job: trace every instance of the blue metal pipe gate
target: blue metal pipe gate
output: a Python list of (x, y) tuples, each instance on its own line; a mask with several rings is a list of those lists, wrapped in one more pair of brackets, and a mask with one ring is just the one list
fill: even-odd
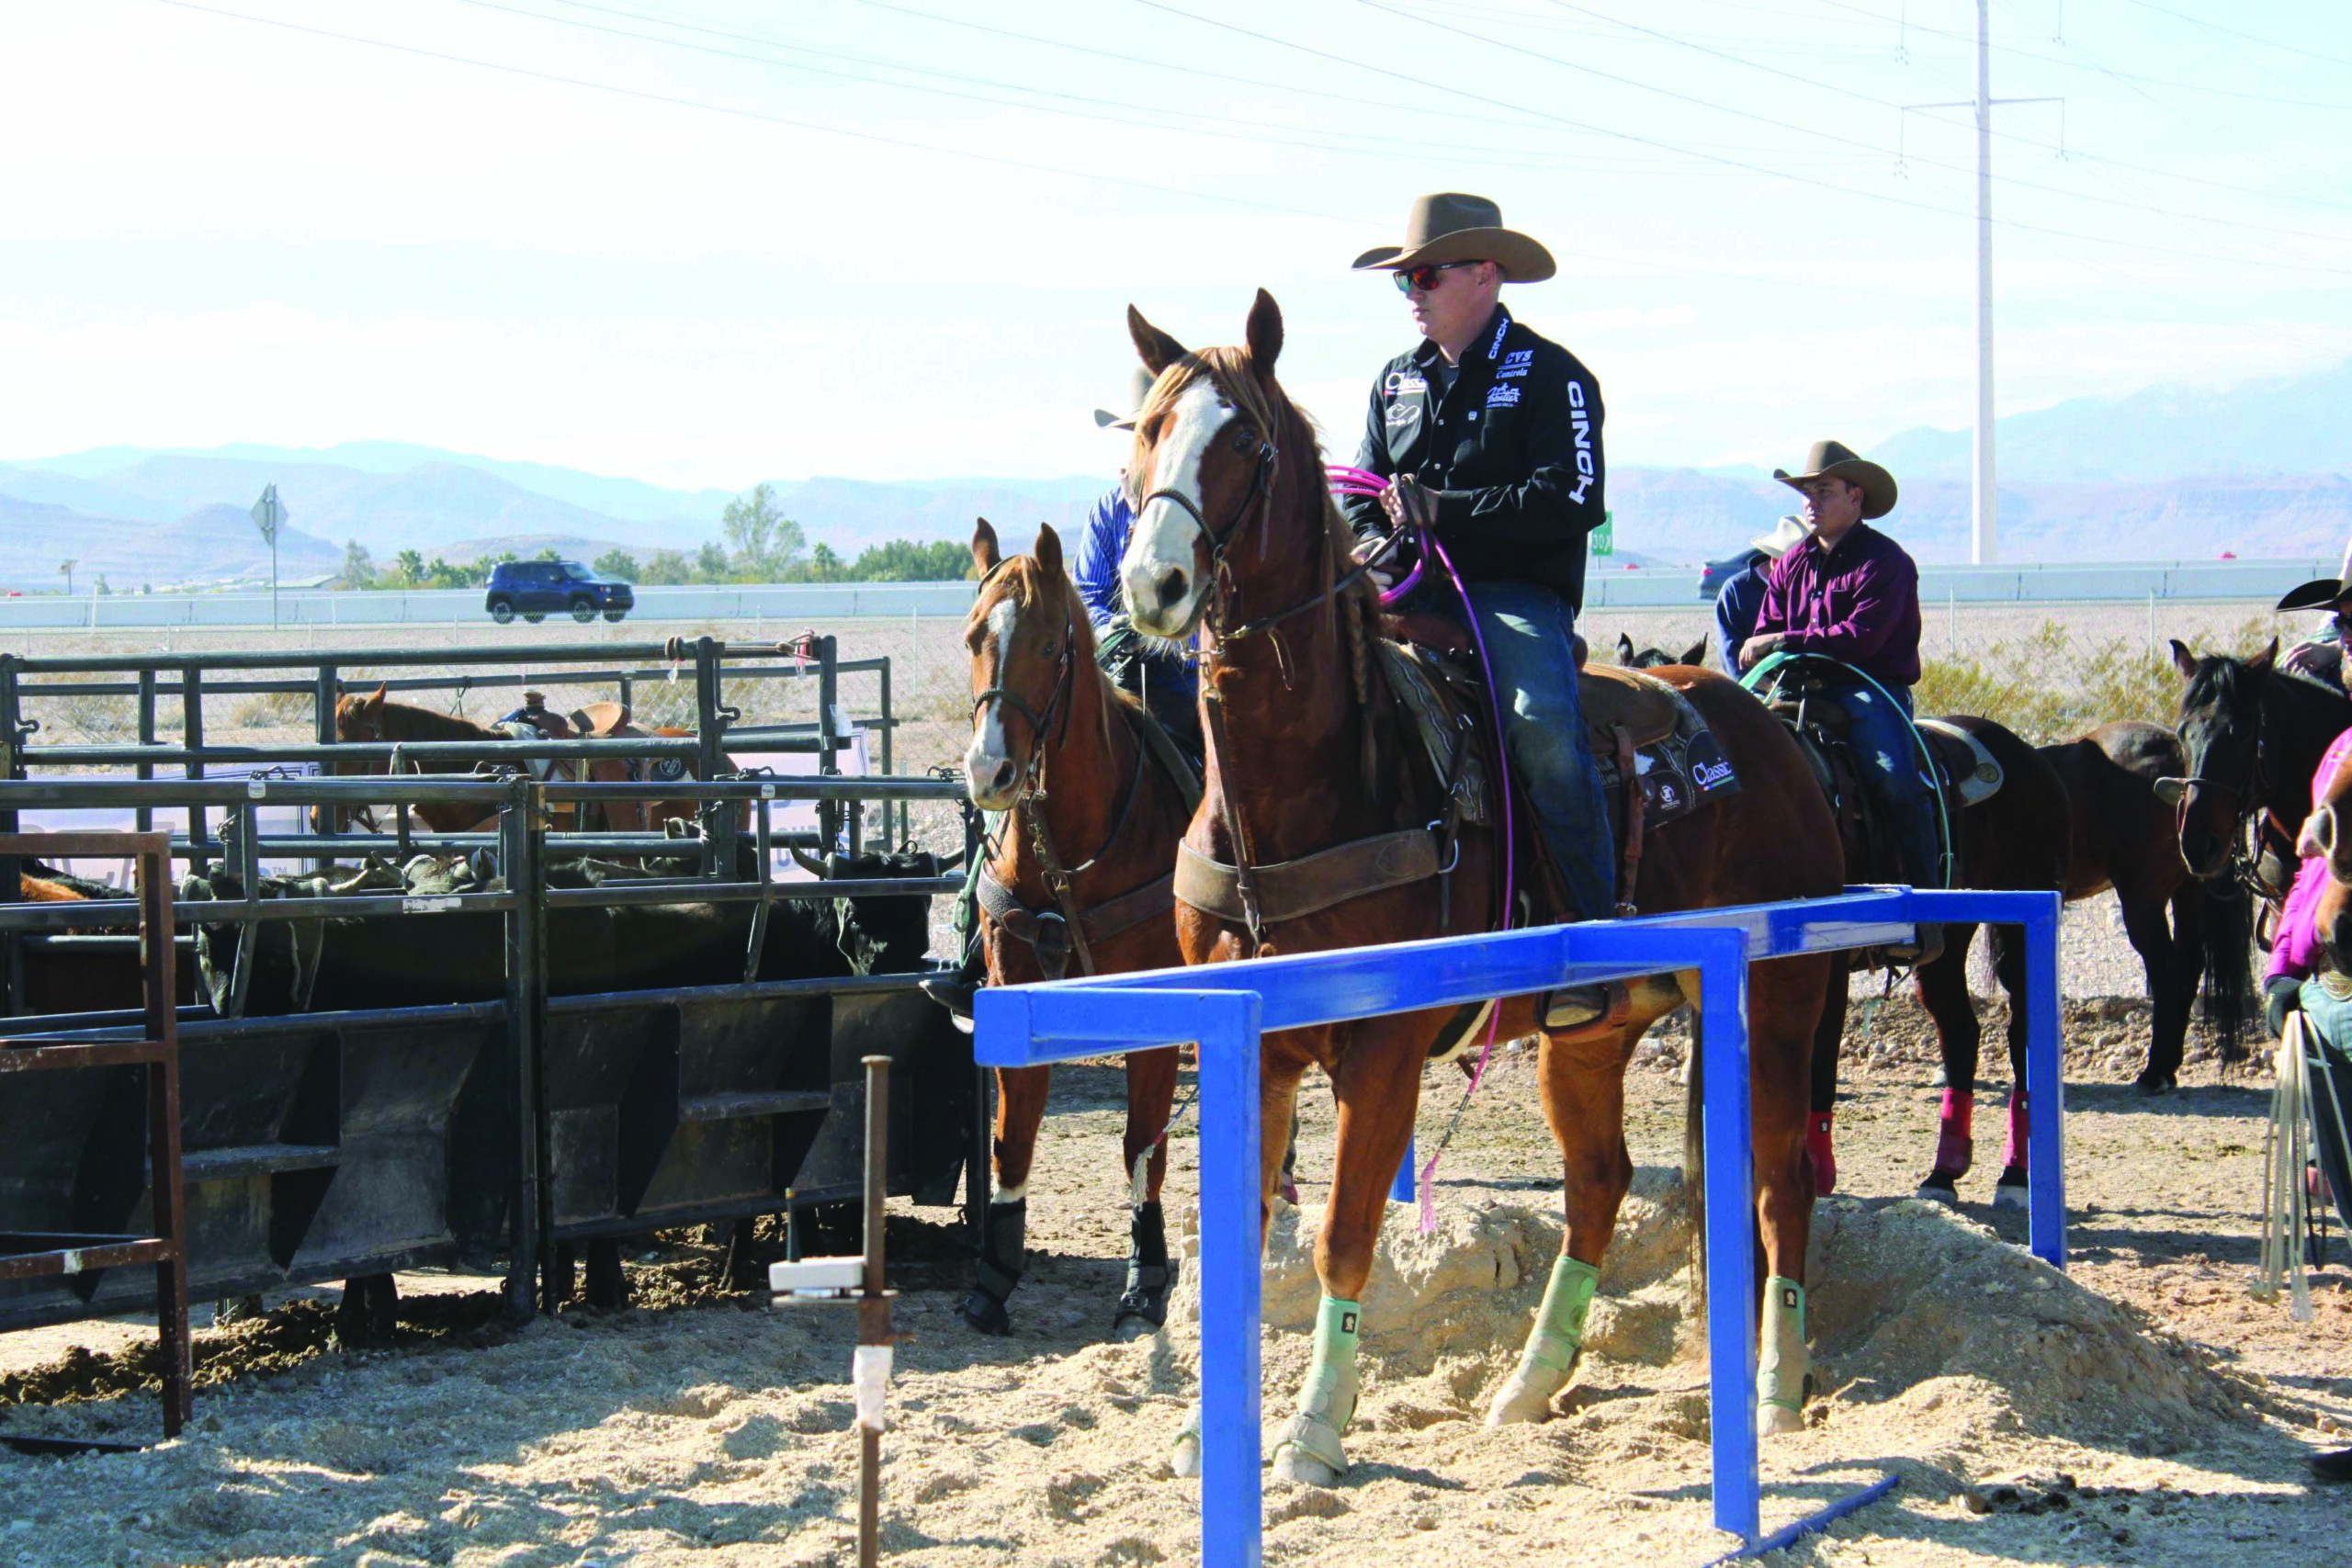
[(1756, 961), (1905, 942), (1918, 921), (1967, 921), (2023, 926), (2026, 945), (2031, 1251), (2060, 1269), (2065, 1264), (2057, 892), (1947, 891), (1867, 887), (1834, 897), (1287, 956), (1218, 966), (985, 990), (976, 998), (976, 1058), (987, 1066), (1028, 1066), (1190, 1040), (1199, 1045), (1204, 1568), (1257, 1568), (1261, 1539), (1259, 1041), (1263, 1032), (1688, 969), (1701, 976), (1706, 1241), (1713, 1276), (1708, 1308), (1714, 1523), (1751, 1549), (1760, 1537), (1760, 1485), (1754, 1395), (1757, 1369), (1747, 970)]

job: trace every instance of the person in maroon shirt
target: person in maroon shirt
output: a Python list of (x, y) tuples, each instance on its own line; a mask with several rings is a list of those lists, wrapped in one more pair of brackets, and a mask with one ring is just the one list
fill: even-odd
[[(1800, 491), (1812, 536), (1784, 552), (1769, 577), (1755, 634), (1740, 650), (1743, 670), (1771, 654), (1815, 655), (1836, 662), (1819, 666), (1826, 693), (1849, 715), (1851, 742), (1871, 804), (1894, 829), (1902, 880), (1916, 886), (1947, 886), (1930, 784), (1924, 777), (1911, 726), (1911, 689), (1920, 676), (1917, 566), (1899, 544), (1867, 523), (1892, 511), (1898, 492), (1892, 475), (1835, 441), (1816, 443), (1802, 473), (1776, 470), (1774, 477)], [(1918, 962), (1928, 962), (1940, 947), (1939, 932), (1922, 925)]]

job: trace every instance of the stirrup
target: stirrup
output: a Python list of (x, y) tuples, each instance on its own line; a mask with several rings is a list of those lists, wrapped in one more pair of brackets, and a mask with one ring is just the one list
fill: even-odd
[(1633, 1008), (1630, 990), (1623, 981), (1611, 981), (1600, 985), (1556, 987), (1545, 994), (1540, 1015), (1543, 1026), (1548, 1030), (1565, 1030), (1603, 1023), (1617, 1025), (1628, 1021)]

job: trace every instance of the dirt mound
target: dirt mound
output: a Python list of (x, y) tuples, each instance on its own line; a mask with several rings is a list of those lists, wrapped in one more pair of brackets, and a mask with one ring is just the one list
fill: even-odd
[(1815, 1224), (1812, 1305), (1820, 1384), (1829, 1391), (1832, 1419), (1838, 1408), (1890, 1404), (1925, 1415), (1955, 1399), (1992, 1399), (2007, 1419), (2037, 1431), (2089, 1440), (2165, 1434), (2176, 1438), (2246, 1416), (2252, 1389), (2218, 1370), (2209, 1356), (2147, 1324), (2139, 1314), (2086, 1288), (1941, 1205), (1908, 1201), (1872, 1204), (1832, 1201), (1820, 1206)]
[[(1808, 1274), (1818, 1391), (1815, 1424), (1894, 1421), (1961, 1448), (1986, 1427), (2100, 1443), (2128, 1438), (2171, 1447), (2245, 1417), (2253, 1392), (2199, 1352), (1947, 1208), (1924, 1202), (1829, 1200), (1817, 1208)], [(1447, 1206), (1428, 1236), (1400, 1207), (1385, 1228), (1363, 1307), (1366, 1414), (1379, 1420), (1382, 1392), (1411, 1404), (1436, 1397), (1448, 1420), (1476, 1411), (1514, 1364), (1561, 1240), (1559, 1218), (1520, 1204)], [(1625, 1202), (1589, 1325), (1587, 1350), (1567, 1411), (1611, 1401), (1623, 1391), (1657, 1392), (1663, 1368), (1679, 1391), (1646, 1404), (1636, 1424), (1655, 1436), (1693, 1438), (1704, 1434), (1702, 1325), (1694, 1314), (1688, 1268), (1690, 1220), (1677, 1173), (1645, 1167)], [(1319, 1288), (1312, 1263), (1318, 1217), (1284, 1206), (1272, 1225), (1262, 1293), (1265, 1324), (1296, 1337), (1311, 1330)], [(1189, 1361), (1197, 1338), (1196, 1238), (1186, 1223), (1183, 1276), (1170, 1306), (1171, 1350)], [(1268, 1366), (1288, 1359), (1284, 1340), (1269, 1341)], [(1269, 1411), (1284, 1409), (1280, 1382), (1270, 1382)]]

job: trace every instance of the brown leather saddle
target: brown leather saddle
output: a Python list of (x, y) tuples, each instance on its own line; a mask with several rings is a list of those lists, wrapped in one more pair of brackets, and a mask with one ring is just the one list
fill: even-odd
[[(1860, 785), (1860, 771), (1850, 744), (1850, 715), (1815, 682), (1801, 675), (1779, 688), (1766, 705), (1790, 728), (1835, 814), (1846, 859), (1849, 883), (1895, 883), (1903, 879), (1891, 826), (1879, 820)], [(2004, 782), (2003, 771), (1987, 749), (1965, 728), (1946, 720), (1929, 718), (1914, 721), (1927, 750), (1946, 821), (1955, 829), (1951, 848), (1958, 883), (1958, 862), (1963, 842), (1955, 830), (1964, 810), (1996, 793)]]

